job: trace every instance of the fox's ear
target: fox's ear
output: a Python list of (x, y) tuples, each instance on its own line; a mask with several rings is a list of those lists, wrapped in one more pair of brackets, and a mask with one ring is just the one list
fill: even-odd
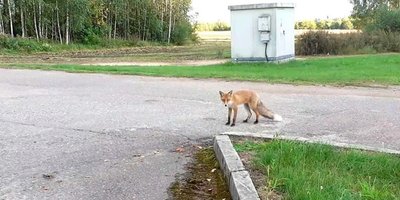
[(224, 92), (220, 91), (219, 92), (220, 96), (222, 97), (224, 94)]
[(228, 92), (228, 95), (231, 96), (233, 92), (232, 90)]

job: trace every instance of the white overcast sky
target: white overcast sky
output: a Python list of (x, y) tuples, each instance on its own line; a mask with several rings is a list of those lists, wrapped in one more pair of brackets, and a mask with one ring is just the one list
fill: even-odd
[(229, 23), (230, 16), (228, 8), (229, 5), (236, 5), (245, 4), (260, 3), (283, 2), (292, 2), (296, 4), (295, 10), (295, 14), (296, 20), (311, 19), (319, 18), (322, 19), (329, 17), (330, 18), (337, 18), (346, 17), (350, 15), (352, 10), (352, 4), (350, 4), (350, 0), (285, 0), (279, 0), (273, 1), (267, 0), (261, 1), (263, 0), (192, 0), (192, 4), (193, 12), (198, 12), (198, 16), (197, 21), (202, 22), (209, 22), (224, 21)]

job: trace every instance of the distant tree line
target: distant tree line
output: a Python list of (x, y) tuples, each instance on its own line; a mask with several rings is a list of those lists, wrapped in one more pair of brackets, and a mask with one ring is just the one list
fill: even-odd
[(34, 38), (37, 40), (47, 40), (58, 41), (59, 43), (68, 44), (72, 41), (82, 43), (94, 44), (103, 39), (132, 39), (148, 41), (152, 41), (181, 43), (191, 37), (193, 30), (188, 13), (191, 5), (191, 0), (0, 0), (0, 34), (7, 35), (11, 37)]
[[(362, 30), (358, 32), (354, 32), (338, 34), (321, 31), (313, 32), (315, 31), (306, 32), (298, 37), (296, 41), (296, 54), (301, 55), (314, 55), (327, 54), (331, 55), (344, 54), (376, 53), (387, 52), (400, 52), (400, 0), (351, 0), (353, 7), (351, 18), (355, 29)], [(317, 25), (310, 22), (301, 24), (301, 26), (313, 29)]]
[(224, 22), (218, 21), (219, 22), (209, 23), (201, 23), (197, 24), (196, 30), (199, 31), (228, 31), (230, 30), (230, 26), (229, 24)]
[(354, 28), (352, 22), (349, 18), (344, 18), (342, 19), (323, 19), (307, 20), (297, 21), (295, 24), (295, 29), (306, 29), (317, 30), (336, 29), (352, 29)]

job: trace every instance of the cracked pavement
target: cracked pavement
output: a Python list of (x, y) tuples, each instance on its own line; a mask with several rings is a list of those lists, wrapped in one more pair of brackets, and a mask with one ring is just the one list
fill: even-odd
[[(400, 150), (400, 87), (391, 87), (386, 89), (372, 88), (344, 88), (305, 86), (277, 85), (248, 82), (231, 82), (216, 80), (201, 80), (94, 74), (74, 74), (62, 72), (0, 69), (0, 199), (168, 199), (168, 188), (178, 174), (185, 173), (184, 166), (190, 159), (188, 152), (183, 153), (175, 152), (176, 148), (183, 146), (189, 148), (206, 140), (211, 139), (213, 135), (224, 132), (276, 133), (318, 139), (322, 141), (331, 141)], [(258, 125), (240, 123), (246, 116), (244, 109), (240, 108), (236, 127), (225, 126), (227, 111), (220, 102), (218, 90), (251, 89), (257, 91), (266, 105), (283, 117), (283, 122), (273, 122), (263, 118)]]

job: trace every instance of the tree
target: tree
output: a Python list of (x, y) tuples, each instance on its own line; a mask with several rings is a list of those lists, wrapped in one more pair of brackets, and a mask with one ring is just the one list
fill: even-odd
[(12, 4), (11, 0), (7, 0), (7, 4), (9, 16), (9, 20), (10, 36), (13, 37), (14, 37), (13, 23), (12, 8)]
[(3, 15), (4, 1), (2, 0), (0, 0), (0, 34), (5, 34), (4, 25)]
[[(60, 0), (0, 0), (0, 33), (12, 36), (20, 35), (23, 37), (34, 37), (39, 41), (48, 39), (62, 43), (79, 42), (90, 44), (97, 44), (105, 39), (150, 40), (162, 42), (176, 42), (178, 38), (190, 38), (193, 33), (193, 28), (190, 22), (189, 12), (191, 4), (191, 0), (68, 0), (64, 1)], [(183, 28), (186, 30), (181, 33), (176, 30)]]
[(351, 29), (355, 28), (353, 26), (353, 24), (349, 18), (344, 18), (342, 21), (341, 25), (341, 29)]
[(400, 9), (392, 10), (388, 10), (383, 7), (377, 11), (376, 16), (372, 22), (371, 24), (367, 25), (366, 30), (369, 31), (381, 30), (387, 32), (400, 32)]
[(350, 1), (353, 5), (352, 17), (354, 18), (354, 26), (357, 28), (365, 28), (367, 25), (372, 23), (375, 18), (377, 14), (377, 11), (383, 7), (385, 7), (385, 9), (391, 10), (398, 9), (400, 5), (400, 0), (350, 0)]

